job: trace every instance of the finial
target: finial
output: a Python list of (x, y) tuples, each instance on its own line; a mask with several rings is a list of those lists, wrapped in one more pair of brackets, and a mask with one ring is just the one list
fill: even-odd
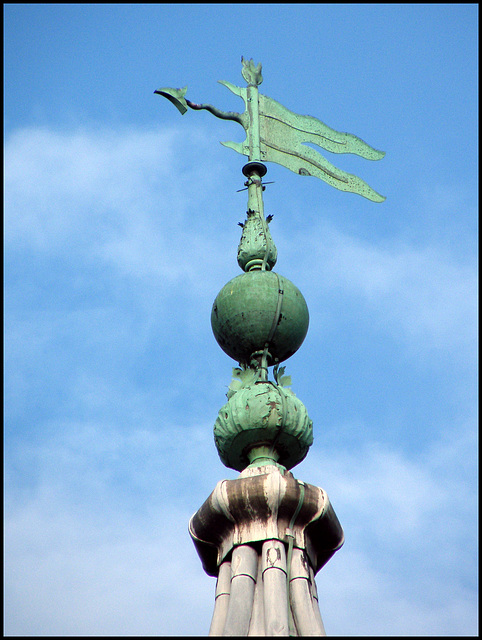
[(263, 80), (261, 72), (262, 68), (261, 62), (255, 67), (253, 60), (251, 59), (248, 61), (241, 57), (242, 67), (242, 75), (248, 84), (249, 85), (257, 86), (261, 84)]
[[(227, 403), (220, 410), (214, 426), (215, 443), (221, 459), (226, 466), (241, 471), (249, 465), (274, 464), (290, 469), (300, 463), (306, 456), (313, 441), (313, 424), (304, 405), (291, 390), (268, 381), (254, 381), (248, 377), (245, 384), (232, 393)], [(256, 457), (263, 458), (263, 462), (255, 461)]]

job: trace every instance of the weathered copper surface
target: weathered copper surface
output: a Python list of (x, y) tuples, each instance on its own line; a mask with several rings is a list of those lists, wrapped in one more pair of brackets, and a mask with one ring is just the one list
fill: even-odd
[(218, 577), (214, 611), (209, 635), (268, 636), (323, 636), (325, 632), (319, 609), (315, 575), (344, 542), (343, 531), (326, 494), (322, 489), (296, 480), (290, 472), (269, 466), (245, 469), (237, 479), (220, 481), (208, 499), (191, 519), (189, 529), (205, 571), (210, 575)]
[(238, 362), (249, 364), (253, 353), (264, 349), (265, 345), (269, 341), (269, 365), (284, 361), (296, 352), (302, 344), (308, 330), (309, 314), (305, 299), (297, 287), (286, 278), (271, 271), (254, 270), (244, 273), (234, 278), (221, 289), (214, 302), (211, 315), (211, 324), (214, 335), (219, 345), (227, 354)]
[(238, 248), (238, 264), (244, 271), (248, 271), (252, 269), (262, 269), (264, 263), (265, 269), (270, 270), (274, 267), (277, 257), (277, 250), (270, 233), (267, 221), (259, 213), (256, 209), (248, 208), (246, 221), (241, 225), (243, 229), (242, 236)]
[[(212, 493), (190, 521), (189, 530), (206, 572), (214, 576), (218, 574), (219, 566), (236, 545), (254, 543), (269, 539), (276, 539), (287, 542), (286, 532), (300, 500), (300, 484), (289, 471), (282, 473), (275, 465), (246, 470), (236, 479), (220, 481)], [(321, 488), (304, 483), (304, 500), (293, 528), (294, 547), (305, 550), (316, 574), (321, 568), (342, 545), (344, 541), (343, 531), (326, 493)]]
[[(362, 180), (333, 166), (317, 151), (307, 145), (311, 144), (334, 153), (352, 153), (369, 160), (379, 160), (385, 155), (354, 135), (335, 131), (316, 118), (298, 115), (257, 91), (262, 81), (261, 65), (242, 59), (242, 74), (249, 86), (242, 88), (222, 80), (223, 85), (244, 101), (244, 113), (222, 111), (211, 105), (194, 103), (184, 97), (187, 89), (162, 88), (155, 92), (167, 98), (183, 114), (190, 109), (206, 109), (218, 117), (239, 122), (247, 133), (243, 143), (222, 143), (248, 157), (250, 161), (243, 167), (248, 195), (248, 207), (237, 255), (238, 263), (244, 273), (226, 284), (217, 296), (212, 309), (211, 322), (214, 335), (222, 350), (239, 363), (227, 393), (228, 402), (220, 409), (214, 428), (215, 443), (221, 459), (226, 466), (242, 471), (238, 479), (221, 481), (189, 522), (189, 531), (206, 572), (217, 577), (215, 606), (209, 635), (306, 636), (326, 635), (318, 605), (315, 575), (344, 543), (343, 530), (324, 490), (296, 479), (288, 470), (304, 459), (313, 440), (313, 425), (302, 402), (287, 387), (292, 381), (278, 365), (295, 353), (305, 338), (309, 322), (308, 308), (301, 292), (286, 278), (273, 271), (277, 258), (277, 251), (268, 226), (273, 217), (264, 213), (262, 180), (267, 170), (263, 162), (276, 162), (303, 176), (314, 176), (341, 190), (356, 193), (379, 203), (385, 199)], [(272, 365), (275, 382), (268, 381), (268, 369)]]
[(250, 450), (257, 445), (265, 445), (276, 451), (279, 464), (289, 469), (300, 463), (305, 457), (313, 441), (313, 427), (305, 406), (290, 389), (284, 388), (271, 382), (260, 381), (240, 389), (230, 397), (227, 403), (220, 410), (214, 426), (215, 443), (222, 461), (226, 466), (241, 471), (248, 466)]
[(242, 60), (242, 75), (248, 83), (248, 87), (238, 87), (226, 81), (219, 81), (244, 101), (245, 109), (243, 113), (223, 111), (209, 104), (197, 104), (185, 98), (187, 87), (181, 89), (169, 88), (160, 88), (154, 92), (170, 100), (182, 114), (186, 113), (189, 107), (194, 110), (205, 109), (220, 118), (235, 121), (242, 125), (246, 132), (246, 139), (243, 143), (227, 142), (221, 144), (249, 157), (249, 161), (274, 162), (282, 165), (299, 175), (317, 177), (339, 190), (356, 193), (375, 202), (383, 202), (386, 198), (375, 191), (365, 182), (356, 176), (340, 170), (328, 161), (322, 154), (306, 145), (313, 144), (334, 153), (351, 153), (369, 160), (378, 160), (383, 158), (386, 153), (375, 149), (353, 134), (335, 131), (320, 120), (311, 116), (298, 115), (271, 98), (258, 93), (258, 86), (262, 83), (261, 64), (255, 66), (252, 60)]

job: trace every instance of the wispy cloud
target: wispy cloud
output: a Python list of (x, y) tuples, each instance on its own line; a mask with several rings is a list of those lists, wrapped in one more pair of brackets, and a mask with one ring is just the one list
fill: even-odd
[(401, 243), (395, 240), (380, 241), (376, 237), (371, 243), (341, 232), (326, 224), (320, 224), (316, 232), (300, 239), (300, 245), (306, 248), (299, 271), (308, 270), (312, 275), (312, 283), (319, 291), (348, 296), (357, 304), (361, 315), (369, 315), (371, 322), (376, 322), (379, 329), (399, 335), (410, 344), (443, 350), (470, 346), (473, 350), (477, 324), (477, 294), (478, 276), (477, 265), (473, 262), (468, 264), (459, 260), (439, 245)]
[[(346, 545), (322, 571), (318, 579), (327, 630), (334, 634), (363, 635), (469, 635), (476, 632), (477, 603), (476, 588), (476, 555), (477, 525), (470, 515), (476, 511), (477, 497), (475, 463), (470, 452), (477, 446), (473, 425), (465, 425), (451, 441), (434, 443), (430, 453), (408, 455), (389, 447), (371, 442), (350, 453), (342, 449), (314, 450), (303, 464), (303, 477), (327, 489), (345, 531)], [(370, 633), (365, 626), (367, 611), (373, 615)], [(462, 458), (468, 462), (462, 471), (459, 463)]]
[[(209, 312), (216, 293), (236, 271), (235, 253), (245, 202), (225, 189), (219, 190), (215, 181), (228, 176), (202, 129), (185, 128), (183, 132), (152, 130), (19, 131), (7, 139), (5, 156), (6, 352), (6, 632), (15, 635), (178, 635), (207, 634), (214, 600), (214, 580), (204, 575), (187, 533), (187, 521), (222, 478), (237, 474), (222, 467), (212, 441), (212, 426), (229, 382), (230, 362), (215, 345), (209, 326)], [(398, 359), (421, 366), (442, 362), (447, 377), (459, 378), (456, 419), (449, 418), (418, 452), (418, 440), (396, 446), (370, 430), (362, 445), (339, 442), (327, 450), (322, 427), (316, 424), (315, 446), (294, 475), (326, 489), (346, 530), (347, 544), (323, 570), (318, 580), (327, 630), (332, 634), (451, 634), (475, 632), (474, 531), (475, 492), (473, 391), (465, 389), (475, 363), (477, 271), (436, 244), (358, 239), (325, 223), (314, 229), (298, 231), (302, 253), (276, 228), (275, 239), (283, 256), (279, 270), (301, 288), (309, 302), (314, 343), (323, 341), (326, 327), (350, 322), (339, 312), (356, 314), (355, 326), (370, 326), (373, 341), (399, 343)], [(180, 164), (182, 153), (209, 158), (205, 163)], [(319, 389), (311, 379), (311, 405), (318, 404)], [(428, 416), (432, 406), (428, 398), (420, 411)], [(405, 384), (410, 389), (411, 373), (407, 370)], [(361, 417), (352, 430), (364, 429)], [(382, 414), (383, 397), (375, 409)], [(301, 387), (299, 397), (310, 403)]]
[[(6, 632), (15, 635), (139, 635), (172, 635), (188, 633), (190, 628), (202, 635), (209, 626), (214, 587), (203, 573), (187, 532), (187, 522), (195, 509), (192, 492), (180, 491), (180, 487), (194, 485), (203, 474), (206, 479), (204, 489), (215, 482), (214, 474), (206, 474), (205, 461), (214, 458), (208, 425), (195, 429), (188, 426), (162, 423), (156, 427), (145, 425), (153, 418), (147, 406), (138, 418), (140, 424), (130, 430), (106, 424), (84, 422), (43, 425), (49, 429), (39, 444), (33, 442), (10, 454), (7, 472), (6, 536), (5, 543), (8, 559), (6, 566)], [(171, 460), (173, 454), (179, 461), (177, 474)]]
[[(206, 634), (213, 605), (214, 580), (203, 575), (186, 530), (191, 505), (203, 499), (226, 472), (198, 463), (213, 457), (208, 425), (199, 426), (200, 441), (191, 428), (176, 434), (176, 425), (169, 425), (169, 434), (177, 444), (167, 444), (166, 434), (146, 428), (123, 432), (107, 425), (66, 424), (51, 438), (18, 454), (36, 474), (33, 490), (10, 489), (6, 513), (6, 588), (8, 611), (6, 633), (153, 635)], [(475, 507), (475, 489), (458, 476), (455, 468), (449, 476), (444, 475), (439, 452), (429, 458), (412, 460), (392, 450), (368, 445), (362, 450), (351, 454), (332, 451), (322, 462), (314, 451), (304, 465), (303, 478), (327, 488), (347, 534), (345, 546), (318, 576), (323, 615), (331, 634), (445, 635), (473, 633), (477, 601), (469, 581), (475, 578), (472, 554), (466, 550), (475, 544), (476, 530), (466, 530), (466, 513)], [(452, 463), (465, 453), (471, 442), (452, 447)], [(178, 475), (174, 474), (169, 458), (175, 451), (180, 458)], [(191, 485), (189, 496), (182, 495), (178, 487)], [(183, 447), (185, 437), (190, 438), (190, 447)]]

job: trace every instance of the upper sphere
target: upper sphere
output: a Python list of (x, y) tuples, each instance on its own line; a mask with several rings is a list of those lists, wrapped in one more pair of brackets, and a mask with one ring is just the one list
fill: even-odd
[(219, 293), (214, 302), (211, 315), (211, 323), (214, 335), (220, 347), (231, 357), (240, 363), (249, 364), (253, 353), (263, 351), (269, 339), (268, 365), (284, 361), (296, 352), (301, 345), (307, 333), (309, 322), (309, 313), (304, 297), (296, 286), (290, 281), (272, 271), (253, 270), (237, 276), (225, 285)]

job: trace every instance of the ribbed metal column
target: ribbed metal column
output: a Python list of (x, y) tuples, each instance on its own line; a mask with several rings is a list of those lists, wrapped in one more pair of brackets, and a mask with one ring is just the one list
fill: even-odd
[(287, 580), (287, 570), (285, 545), (278, 540), (268, 540), (263, 543), (262, 550), (262, 574), (264, 590), (265, 630), (265, 635), (272, 636), (289, 636), (289, 630)]
[(249, 545), (241, 545), (233, 549), (231, 565), (231, 581), (230, 596), (226, 620), (223, 631), (223, 635), (228, 636), (247, 636), (250, 624), (253, 606), (254, 595), (258, 571), (258, 555), (255, 549)]

